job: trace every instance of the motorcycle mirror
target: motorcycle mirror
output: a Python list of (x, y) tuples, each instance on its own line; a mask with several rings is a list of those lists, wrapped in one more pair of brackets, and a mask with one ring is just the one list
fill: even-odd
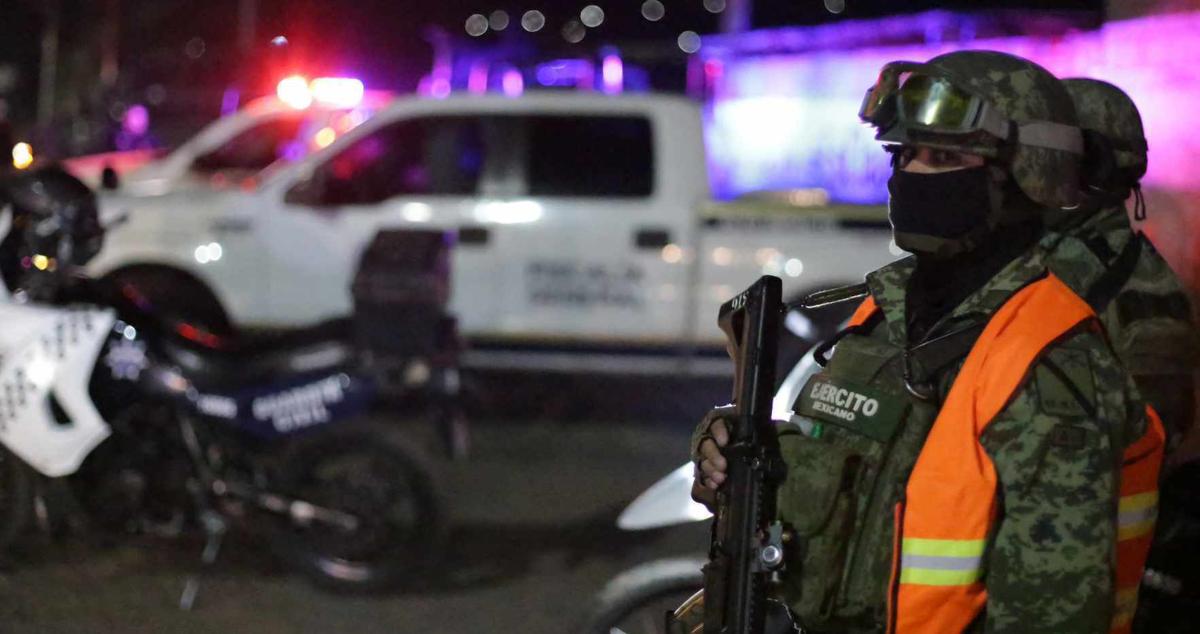
[(104, 165), (101, 175), (101, 187), (106, 190), (115, 190), (119, 188), (120, 184), (120, 179), (115, 169), (110, 165)]

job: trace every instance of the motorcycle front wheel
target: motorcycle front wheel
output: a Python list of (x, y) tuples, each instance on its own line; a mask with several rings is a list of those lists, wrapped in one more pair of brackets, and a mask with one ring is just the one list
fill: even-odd
[(316, 520), (298, 521), (292, 517), (277, 517), (278, 533), (272, 540), (281, 556), (320, 585), (336, 591), (371, 592), (392, 588), (429, 570), (440, 554), (445, 528), (443, 512), (432, 472), (419, 453), (391, 428), (357, 422), (316, 432), (296, 440), (283, 459), (277, 484), (281, 492), (297, 500), (354, 517), (355, 527), (337, 526)]
[(674, 610), (703, 586), (702, 568), (707, 560), (697, 557), (654, 560), (628, 569), (610, 580), (597, 596), (580, 634), (662, 634), (665, 630), (665, 613)]

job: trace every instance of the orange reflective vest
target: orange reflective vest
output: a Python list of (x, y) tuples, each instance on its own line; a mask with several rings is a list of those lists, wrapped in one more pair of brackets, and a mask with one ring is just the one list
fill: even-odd
[[(961, 634), (987, 605), (986, 579), (982, 578), (983, 557), (998, 515), (997, 476), (993, 463), (979, 441), (982, 434), (1024, 382), (1034, 364), (1049, 345), (1085, 322), (1099, 323), (1090, 307), (1052, 274), (1019, 290), (995, 313), (969, 353), (936, 418), (907, 483), (905, 501), (897, 505), (888, 630), (890, 634)], [(1163, 452), (1164, 432), (1156, 414), (1147, 406), (1148, 425), (1142, 437), (1125, 449), (1120, 479), (1120, 498), (1113, 515), (1117, 533), (1114, 610), (1111, 633), (1128, 633), (1156, 517), (1158, 474)], [(852, 317), (851, 324), (861, 324), (878, 309), (872, 298), (867, 298)]]

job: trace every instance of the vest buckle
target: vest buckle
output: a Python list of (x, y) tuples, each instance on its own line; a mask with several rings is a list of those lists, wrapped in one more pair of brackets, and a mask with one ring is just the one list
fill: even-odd
[(912, 367), (911, 350), (906, 349), (903, 354), (903, 378), (906, 391), (912, 396), (922, 401), (931, 402), (935, 400), (937, 396), (936, 388), (929, 381), (918, 381), (914, 379)]

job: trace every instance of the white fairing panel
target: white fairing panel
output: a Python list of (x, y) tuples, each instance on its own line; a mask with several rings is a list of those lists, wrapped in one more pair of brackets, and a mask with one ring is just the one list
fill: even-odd
[(689, 461), (654, 484), (625, 508), (618, 518), (618, 527), (623, 530), (644, 530), (708, 519), (712, 514), (702, 505), (694, 501), (690, 497), (694, 479), (693, 475), (694, 467)]
[[(99, 353), (115, 321), (115, 314), (110, 310), (53, 308), (2, 302), (0, 306), (0, 413), (0, 442), (40, 473), (50, 477), (65, 476), (77, 470), (86, 456), (110, 434), (110, 428), (97, 412), (88, 392), (88, 384)], [(52, 394), (67, 417), (67, 422), (57, 421), (50, 404)]]

